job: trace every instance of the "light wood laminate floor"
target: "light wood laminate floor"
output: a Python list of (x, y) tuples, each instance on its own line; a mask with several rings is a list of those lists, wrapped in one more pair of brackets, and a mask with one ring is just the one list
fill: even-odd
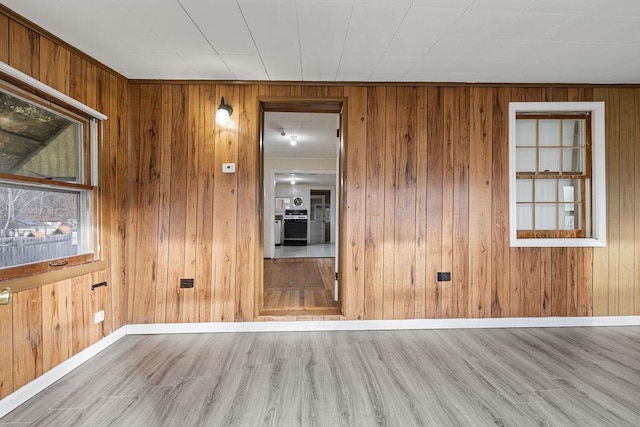
[(295, 312), (302, 315), (306, 314), (341, 314), (333, 292), (335, 275), (333, 258), (286, 258), (284, 259), (264, 259), (264, 290), (262, 315), (285, 315), (289, 312)]
[(184, 335), (127, 336), (1, 420), (0, 425), (49, 426), (335, 426), (481, 426), (498, 425), (521, 426), (640, 426), (640, 327), (584, 328), (463, 330), (192, 334)]

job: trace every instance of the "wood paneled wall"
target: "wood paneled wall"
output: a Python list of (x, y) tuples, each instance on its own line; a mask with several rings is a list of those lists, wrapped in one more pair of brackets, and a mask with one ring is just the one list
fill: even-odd
[[(256, 278), (260, 276), (260, 190), (258, 186), (257, 97), (346, 97), (345, 186), (342, 263), (345, 292), (341, 297), (345, 319), (471, 318), (541, 316), (589, 316), (594, 314), (640, 314), (640, 214), (640, 189), (637, 148), (640, 114), (637, 88), (601, 89), (568, 87), (448, 86), (357, 86), (166, 84), (131, 84), (132, 134), (132, 190), (130, 222), (129, 292), (129, 322), (136, 323), (264, 320), (254, 316)], [(510, 248), (508, 238), (508, 168), (507, 117), (509, 101), (572, 101), (606, 100), (608, 116), (609, 247), (603, 250), (576, 248)], [(234, 106), (233, 128), (225, 131), (213, 126), (213, 111), (221, 95)], [(179, 277), (196, 277), (195, 289), (179, 289)], [(237, 162), (237, 174), (221, 174), (222, 162)], [(451, 271), (451, 282), (436, 282), (437, 271)]]
[[(100, 204), (102, 208), (102, 251), (108, 267), (105, 271), (48, 284), (42, 287), (13, 294), (12, 305), (0, 306), (0, 399), (122, 326), (125, 320), (125, 267), (124, 263), (128, 156), (127, 151), (127, 80), (104, 69), (48, 37), (25, 25), (21, 19), (0, 13), (0, 60), (87, 105), (109, 116), (103, 127), (104, 136), (99, 157), (100, 189)], [(105, 309), (105, 322), (96, 326), (93, 322), (93, 313)], [(91, 285), (103, 281), (108, 282), (108, 286), (91, 291)]]

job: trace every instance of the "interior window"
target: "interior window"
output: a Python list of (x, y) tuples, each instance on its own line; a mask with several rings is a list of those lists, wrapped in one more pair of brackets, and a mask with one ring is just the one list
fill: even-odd
[[(552, 106), (545, 103), (537, 103), (533, 106), (526, 103), (516, 103), (523, 106), (522, 110), (513, 111), (510, 147), (512, 160), (510, 166), (512, 195), (511, 199), (512, 237), (516, 246), (542, 246), (579, 246), (603, 241), (604, 232), (602, 227), (604, 220), (600, 201), (604, 194), (604, 158), (595, 160), (593, 151), (594, 115), (598, 115), (597, 123), (604, 123), (599, 110), (590, 109), (576, 110), (562, 103), (556, 103)], [(601, 181), (594, 186), (595, 168)], [(599, 140), (597, 150), (603, 152), (603, 140)], [(594, 219), (594, 203), (597, 203), (597, 215)]]

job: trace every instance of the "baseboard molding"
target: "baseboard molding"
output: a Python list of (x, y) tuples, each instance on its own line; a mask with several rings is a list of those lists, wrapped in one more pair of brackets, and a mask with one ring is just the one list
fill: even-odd
[(226, 322), (167, 324), (135, 324), (123, 326), (98, 342), (77, 354), (14, 392), (0, 401), (0, 418), (7, 414), (82, 364), (127, 335), (199, 333), (264, 332), (338, 331), (375, 330), (465, 329), (577, 327), (640, 326), (640, 316), (618, 316), (614, 317), (541, 317), (519, 318), (465, 319), (426, 319), (404, 320), (362, 320), (267, 322)]
[(122, 327), (96, 343), (78, 353), (17, 390), (0, 401), (0, 418), (4, 416), (28, 400), (90, 359), (122, 338), (127, 335), (126, 327)]
[(235, 332), (286, 332), (309, 331), (387, 330), (432, 329), (508, 328), (573, 327), (622, 326), (640, 326), (640, 316), (620, 316), (618, 317), (540, 317), (518, 318), (464, 319), (423, 319), (401, 320), (348, 320), (326, 321), (290, 321), (248, 322), (228, 322), (165, 324), (137, 324), (127, 325), (127, 334), (140, 334), (214, 333)]

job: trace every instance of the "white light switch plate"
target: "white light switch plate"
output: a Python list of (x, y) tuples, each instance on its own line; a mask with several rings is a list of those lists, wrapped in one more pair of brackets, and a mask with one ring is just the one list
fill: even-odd
[(223, 163), (222, 168), (222, 172), (225, 173), (235, 173), (236, 169), (236, 167), (235, 163)]

